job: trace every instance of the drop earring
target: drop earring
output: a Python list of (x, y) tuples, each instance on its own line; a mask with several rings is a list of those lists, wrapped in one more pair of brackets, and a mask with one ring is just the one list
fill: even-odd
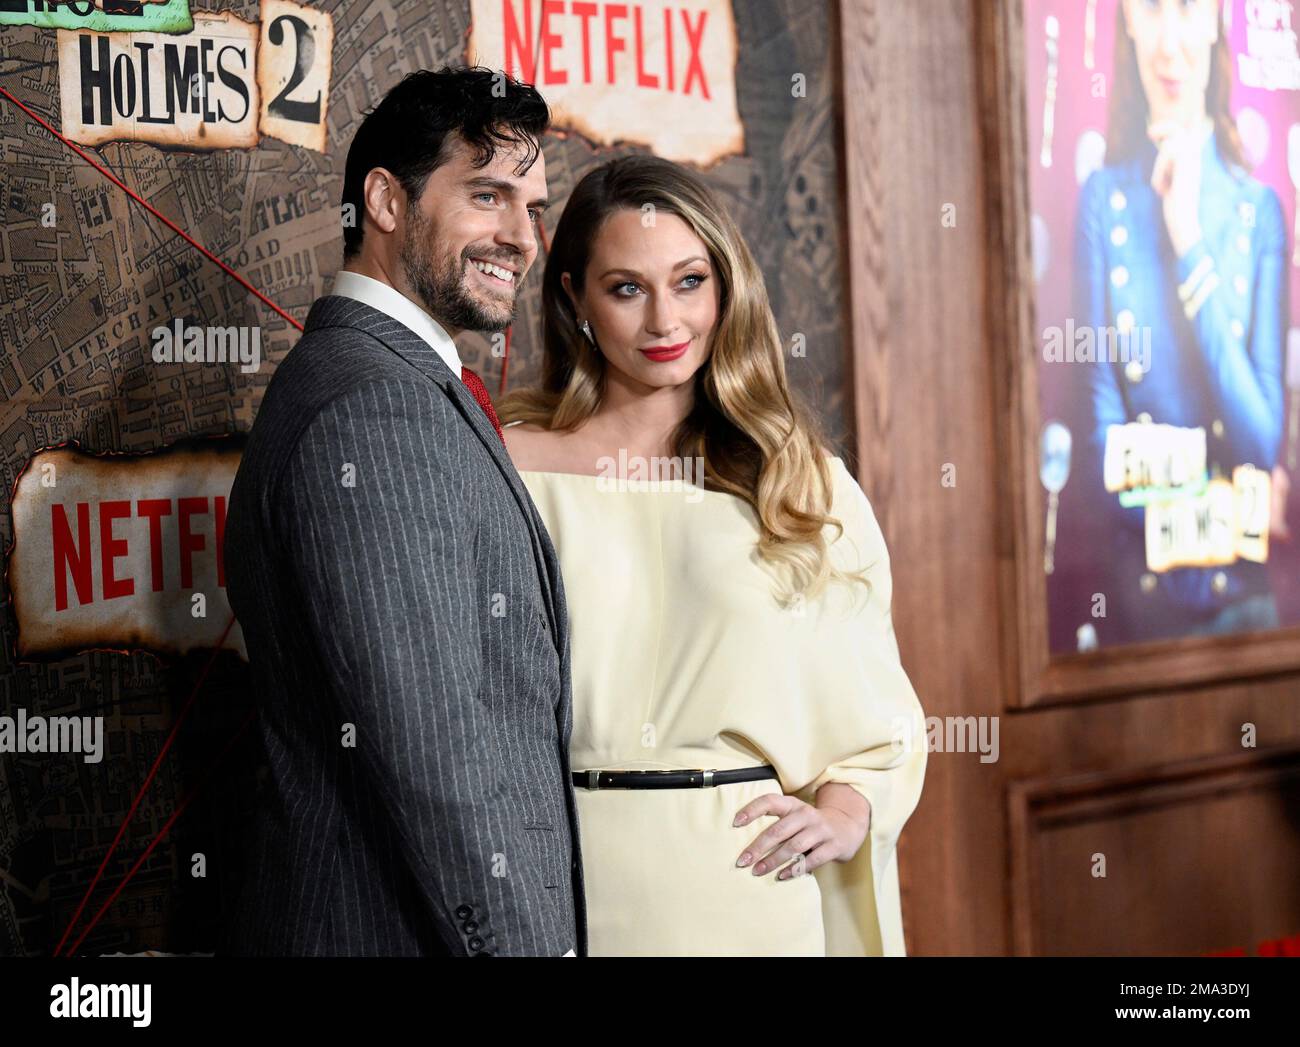
[(583, 333), (594, 348), (598, 351), (600, 350), (596, 345), (589, 321), (583, 321), (580, 328)]

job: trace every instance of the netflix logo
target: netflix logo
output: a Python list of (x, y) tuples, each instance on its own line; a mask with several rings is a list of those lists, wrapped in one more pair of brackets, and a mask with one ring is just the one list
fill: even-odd
[[(6, 567), (18, 626), (19, 657), (56, 657), (87, 648), (143, 649), (172, 653), (216, 645), (232, 615), (225, 593), (224, 534), (229, 494), (241, 454), (237, 440), (219, 439), (147, 454), (89, 455), (69, 446), (41, 451), (24, 467), (13, 496), (14, 540)], [(243, 637), (236, 623), (225, 640), (226, 646), (243, 652)]]
[(579, 132), (596, 143), (637, 142), (670, 159), (704, 165), (743, 150), (743, 130), (736, 107), (735, 74), (737, 43), (732, 9), (729, 0), (641, 0), (632, 3), (601, 0), (471, 0), (472, 28), (466, 53), (468, 62), (500, 70), (539, 89), (552, 107), (555, 126)]
[[(539, 0), (536, 39), (534, 42), (533, 0), (502, 0), (506, 73), (542, 88), (569, 83), (570, 75), (580, 76), (583, 84), (593, 84), (593, 67), (604, 84), (614, 86), (622, 81), (628, 86), (690, 95), (694, 89), (705, 101), (710, 97), (701, 48), (710, 12), (706, 9), (695, 11), (669, 6), (649, 11), (644, 3), (601, 3), (578, 0)], [(561, 62), (575, 58), (575, 67), (569, 70)], [(652, 18), (658, 23), (647, 33), (647, 21)]]

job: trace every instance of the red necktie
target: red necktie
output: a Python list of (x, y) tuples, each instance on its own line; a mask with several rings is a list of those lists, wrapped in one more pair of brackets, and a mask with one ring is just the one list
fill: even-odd
[(502, 428), (488, 392), (483, 382), (473, 370), (466, 366), (462, 366), (462, 379), (486, 414), (497, 434), (504, 444), (504, 438)]

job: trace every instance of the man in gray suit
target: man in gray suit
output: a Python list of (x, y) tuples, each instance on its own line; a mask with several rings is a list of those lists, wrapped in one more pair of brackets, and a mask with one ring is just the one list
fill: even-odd
[(583, 955), (586, 941), (578, 831), (568, 755), (571, 721), (570, 660), (565, 601), (554, 548), (505, 450), (488, 392), (459, 358), (451, 336), (462, 330), (503, 331), (513, 318), (519, 285), (537, 255), (536, 220), (547, 198), (541, 141), (550, 113), (535, 89), (482, 69), (412, 73), (364, 119), (349, 150), (344, 185), (345, 261), (331, 294), (313, 303), (300, 341), (277, 368), (258, 411), (232, 491), (224, 538), (229, 599), (244, 632), (260, 706), (260, 737), (270, 769), (234, 911), (227, 916), (227, 953), (286, 955)]

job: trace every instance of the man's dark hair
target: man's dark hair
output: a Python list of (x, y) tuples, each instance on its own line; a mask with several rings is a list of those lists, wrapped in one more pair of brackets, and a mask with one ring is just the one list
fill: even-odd
[(369, 171), (380, 166), (392, 172), (412, 200), (420, 196), (429, 175), (450, 158), (450, 133), (455, 131), (473, 152), (473, 166), (481, 168), (492, 162), (498, 148), (520, 143), (527, 152), (517, 171), (526, 172), (540, 152), (540, 140), (550, 121), (549, 107), (537, 90), (502, 73), (479, 67), (446, 69), (422, 70), (406, 75), (363, 119), (354, 136), (347, 157), (341, 204), (354, 206), (354, 223), (344, 226), (344, 258), (355, 257), (363, 241), (364, 183)]

